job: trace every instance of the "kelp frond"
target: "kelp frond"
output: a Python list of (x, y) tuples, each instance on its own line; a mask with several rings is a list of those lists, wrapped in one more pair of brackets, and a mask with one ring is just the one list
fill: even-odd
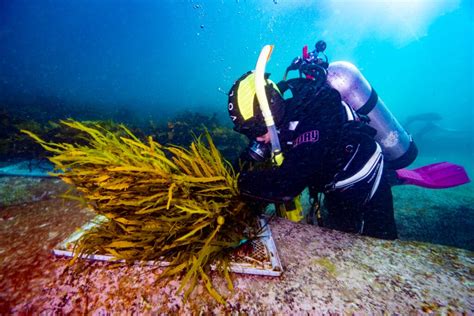
[(150, 137), (143, 142), (122, 124), (121, 129), (125, 132), (118, 135), (95, 124), (87, 124), (72, 120), (60, 122), (77, 131), (81, 138), (88, 140), (85, 145), (49, 142), (28, 131), (23, 131), (53, 155), (50, 159), (61, 172), (56, 175), (66, 182), (73, 185), (92, 209), (99, 214), (104, 215), (108, 220), (85, 234), (76, 244), (74, 261), (81, 254), (105, 253), (130, 262), (137, 260), (154, 260), (171, 262), (170, 266), (164, 271), (163, 276), (172, 276), (184, 273), (180, 290), (184, 290), (186, 299), (200, 279), (210, 294), (219, 302), (224, 303), (223, 297), (213, 288), (207, 273), (211, 263), (219, 261), (224, 267), (224, 276), (232, 290), (231, 280), (228, 274), (228, 251), (238, 245), (243, 236), (243, 232), (251, 228), (245, 223), (251, 223), (252, 214), (239, 199), (235, 173), (228, 162), (222, 158), (209, 133), (196, 138), (189, 148), (161, 145)]

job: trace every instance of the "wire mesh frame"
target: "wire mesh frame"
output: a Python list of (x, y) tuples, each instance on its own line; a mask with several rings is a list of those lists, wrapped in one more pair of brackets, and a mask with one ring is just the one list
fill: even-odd
[[(251, 241), (248, 252), (236, 251), (231, 255), (230, 268), (231, 272), (247, 274), (270, 276), (280, 276), (283, 270), (277, 249), (269, 226), (266, 218), (259, 218), (257, 225), (263, 226), (261, 238)], [(56, 246), (53, 250), (54, 255), (59, 256), (74, 257), (73, 250), (74, 244), (84, 233), (107, 220), (104, 216), (98, 215), (85, 224)], [(94, 254), (90, 255), (85, 255), (81, 256), (83, 259), (101, 261), (125, 262), (125, 260), (118, 260), (109, 255), (103, 254)], [(166, 266), (170, 263), (162, 261), (148, 261), (147, 264), (152, 265)], [(210, 266), (214, 269), (214, 265)]]

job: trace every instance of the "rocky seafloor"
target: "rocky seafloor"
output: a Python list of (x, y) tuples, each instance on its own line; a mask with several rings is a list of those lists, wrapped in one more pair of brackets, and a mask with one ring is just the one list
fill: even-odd
[[(91, 313), (96, 314), (115, 313), (186, 314), (238, 312), (254, 314), (355, 313), (427, 314), (474, 313), (474, 252), (464, 249), (405, 240), (386, 241), (343, 233), (305, 224), (297, 224), (276, 218), (270, 224), (284, 269), (282, 277), (267, 277), (233, 274), (235, 291), (229, 292), (223, 279), (213, 273), (214, 284), (227, 300), (225, 307), (214, 301), (203, 286), (199, 285), (185, 304), (178, 290), (179, 280), (162, 280), (158, 278), (161, 271), (158, 266), (128, 265), (99, 262), (86, 264), (79, 274), (68, 265), (68, 258), (55, 257), (51, 252), (52, 248), (95, 215), (76, 202), (63, 200), (57, 196), (68, 188), (56, 179), (5, 177), (0, 179), (3, 205), (0, 209), (0, 314), (19, 313)], [(472, 197), (468, 191), (431, 191), (404, 187), (393, 190), (401, 239), (420, 239), (441, 234), (435, 231), (438, 225), (430, 211), (433, 205), (439, 208), (439, 216), (453, 209), (453, 205), (443, 198), (443, 194), (460, 194), (456, 198), (460, 205), (472, 205)], [(468, 246), (472, 238), (472, 233), (453, 232), (453, 242), (465, 242)], [(461, 214), (472, 217), (472, 211), (460, 210)], [(449, 216), (444, 219), (449, 230), (451, 222)], [(415, 233), (419, 230), (423, 230), (417, 238)]]

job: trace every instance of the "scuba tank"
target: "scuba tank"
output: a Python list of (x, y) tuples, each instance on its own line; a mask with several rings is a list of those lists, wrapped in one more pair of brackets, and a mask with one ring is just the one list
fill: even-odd
[(414, 161), (417, 155), (417, 148), (411, 136), (404, 129), (392, 114), (360, 71), (352, 64), (348, 62), (341, 61), (329, 63), (327, 78), (327, 82), (341, 94), (342, 100), (360, 115), (368, 117), (369, 121), (368, 125), (374, 128), (377, 132), (374, 139), (381, 145), (384, 156), (384, 160), (388, 168), (394, 169), (398, 169), (406, 167)]
[(326, 56), (324, 52), (326, 45), (324, 41), (317, 41), (314, 52), (308, 52), (306, 45), (303, 49), (303, 56), (295, 58), (292, 63), (287, 69), (284, 80), (290, 70), (299, 70), (300, 77), (304, 74), (306, 78), (326, 82), (340, 93), (342, 100), (352, 108), (359, 116), (367, 118), (368, 124), (377, 131), (375, 139), (381, 146), (386, 166), (391, 169), (398, 169), (406, 167), (414, 161), (418, 152), (417, 148), (412, 138), (396, 119), (359, 70), (351, 63), (342, 61), (334, 62), (329, 64)]

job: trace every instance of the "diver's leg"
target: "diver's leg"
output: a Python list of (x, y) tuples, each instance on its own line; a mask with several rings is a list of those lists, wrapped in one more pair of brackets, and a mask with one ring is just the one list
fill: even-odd
[(356, 202), (347, 195), (339, 192), (330, 192), (325, 194), (324, 205), (327, 211), (327, 214), (324, 219), (324, 227), (325, 227), (351, 233), (355, 233), (359, 232), (361, 223), (359, 210), (360, 208), (359, 203)]
[(362, 214), (363, 226), (361, 232), (364, 235), (384, 239), (396, 239), (398, 238), (393, 206), (393, 198), (390, 186), (385, 176), (383, 176), (377, 190), (371, 200), (364, 205), (362, 209), (363, 215)]
[(325, 196), (324, 204), (327, 210), (327, 216), (325, 219), (325, 227), (352, 233), (359, 233), (367, 236), (384, 239), (397, 239), (397, 230), (394, 217), (393, 200), (391, 189), (384, 171), (377, 189), (371, 199), (367, 203), (360, 198), (366, 197), (372, 188), (362, 185), (356, 185), (346, 191), (340, 192), (336, 191), (328, 192)]

